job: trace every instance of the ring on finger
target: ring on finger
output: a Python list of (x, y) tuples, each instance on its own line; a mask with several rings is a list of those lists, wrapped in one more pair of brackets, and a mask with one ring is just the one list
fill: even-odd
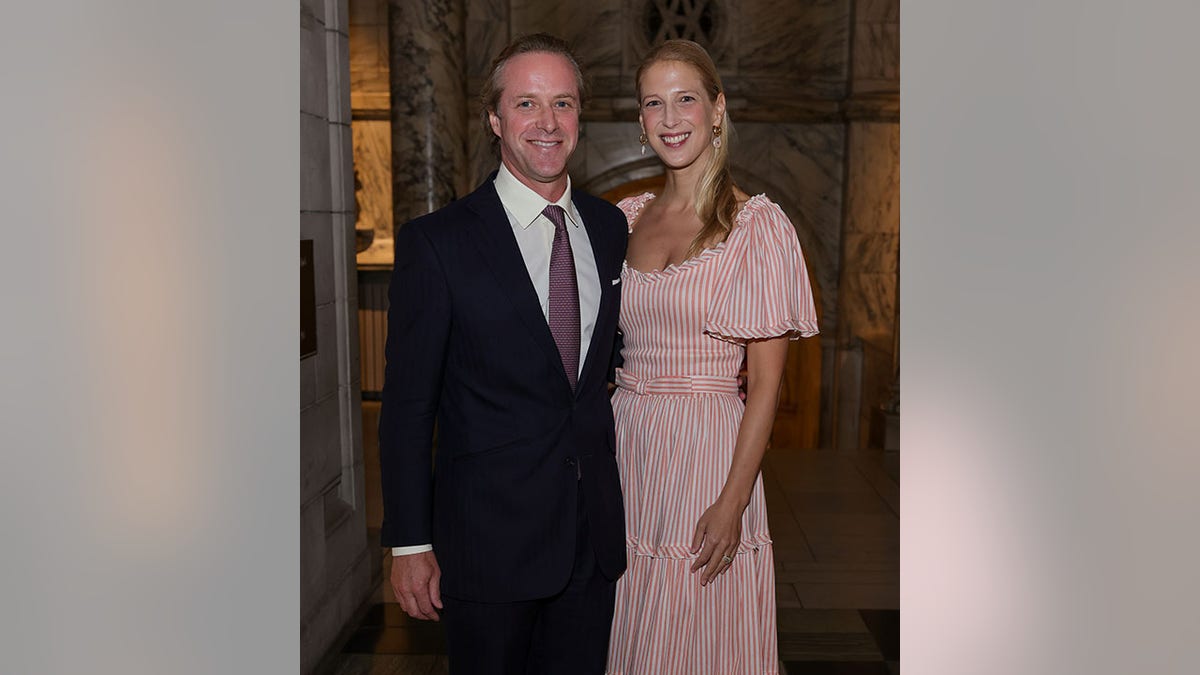
[(733, 558), (727, 555), (723, 555), (721, 559), (724, 564), (728, 565), (732, 563), (733, 562)]

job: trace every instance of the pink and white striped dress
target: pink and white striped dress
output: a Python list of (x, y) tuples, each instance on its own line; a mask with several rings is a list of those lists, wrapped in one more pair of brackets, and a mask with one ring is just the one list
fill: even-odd
[[(762, 194), (747, 201), (726, 241), (682, 263), (659, 271), (641, 272), (627, 266), (623, 271), (620, 326), (624, 335), (623, 368), (617, 371), (618, 388), (612, 399), (616, 422), (617, 455), (625, 501), (629, 566), (618, 583), (607, 673), (625, 675), (724, 675), (778, 673), (773, 557), (761, 478), (757, 479), (742, 521), (741, 543), (730, 570), (703, 588), (689, 569), (696, 557), (688, 552), (698, 518), (716, 499), (727, 477), (744, 408), (737, 394), (736, 379), (748, 339), (817, 334), (816, 315), (804, 260), (794, 229), (782, 210)], [(649, 193), (619, 202), (633, 230), (641, 208), (655, 196)]]

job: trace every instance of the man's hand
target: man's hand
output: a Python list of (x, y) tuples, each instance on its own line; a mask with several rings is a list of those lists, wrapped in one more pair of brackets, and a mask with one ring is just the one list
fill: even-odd
[(744, 355), (737, 377), (738, 395), (741, 401), (745, 402), (747, 398), (748, 368), (748, 359)]
[(441, 620), (436, 610), (443, 608), (440, 596), (440, 570), (435, 555), (432, 551), (408, 555), (394, 556), (392, 560), (391, 582), (394, 593), (403, 610), (413, 618), (436, 621)]

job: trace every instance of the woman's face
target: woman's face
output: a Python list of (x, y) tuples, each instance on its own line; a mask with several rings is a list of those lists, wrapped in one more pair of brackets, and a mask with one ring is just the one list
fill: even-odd
[(724, 114), (725, 102), (723, 93), (712, 100), (704, 88), (699, 72), (691, 65), (676, 61), (662, 61), (652, 65), (644, 72), (640, 85), (640, 122), (651, 146), (664, 164), (670, 169), (682, 169), (696, 164), (698, 159), (706, 159), (712, 151), (712, 127), (720, 125)]

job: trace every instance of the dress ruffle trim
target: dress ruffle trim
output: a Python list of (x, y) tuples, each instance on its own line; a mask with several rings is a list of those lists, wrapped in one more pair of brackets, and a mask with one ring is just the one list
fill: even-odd
[(791, 319), (766, 326), (748, 327), (720, 325), (714, 322), (706, 322), (705, 333), (722, 340), (736, 344), (745, 344), (747, 340), (768, 339), (786, 336), (793, 341), (817, 335), (819, 331), (815, 323)]
[(704, 249), (694, 256), (676, 264), (671, 264), (659, 270), (646, 271), (644, 272), (629, 266), (623, 260), (623, 269), (642, 279), (650, 280), (658, 278), (667, 277), (700, 264), (722, 252), (725, 248), (725, 242), (720, 242), (715, 246)]

